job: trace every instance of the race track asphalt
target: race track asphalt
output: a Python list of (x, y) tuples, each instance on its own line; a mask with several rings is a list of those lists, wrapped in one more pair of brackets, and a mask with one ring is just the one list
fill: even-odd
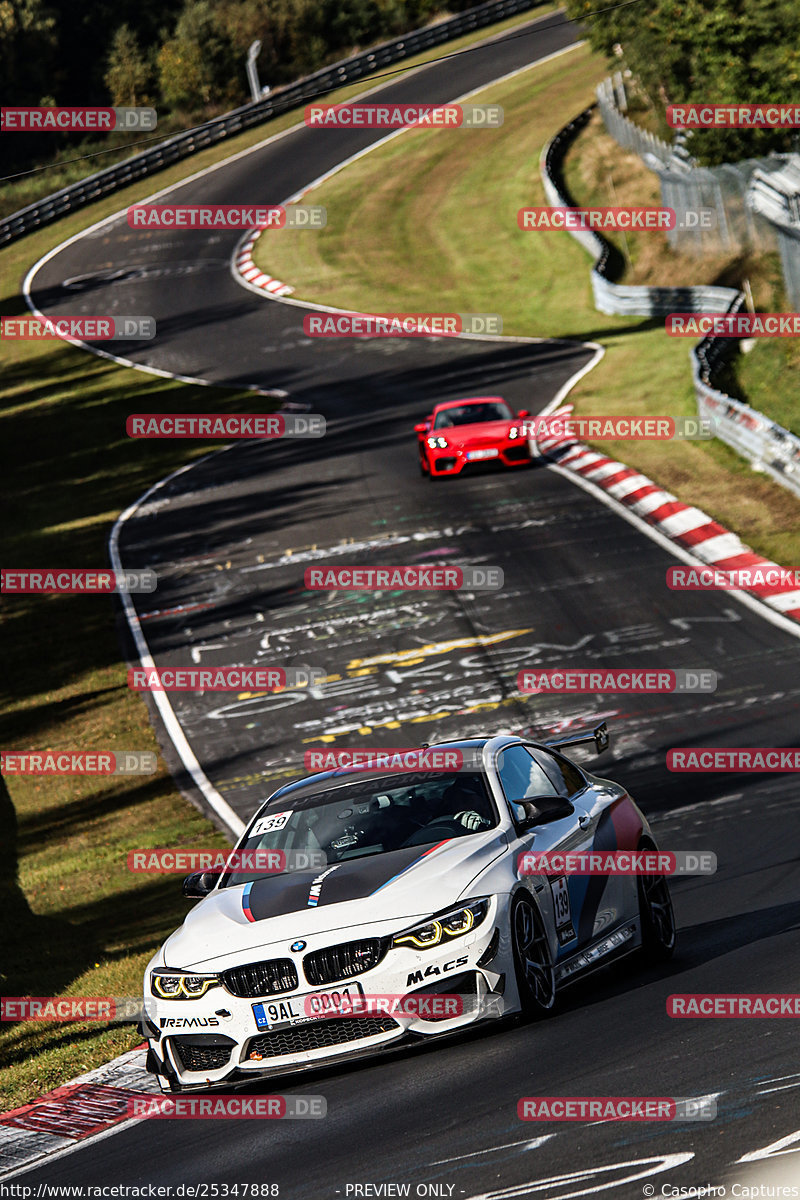
[[(603, 716), (610, 726), (612, 749), (589, 767), (624, 782), (649, 816), (664, 848), (715, 851), (717, 874), (674, 882), (680, 949), (669, 967), (638, 972), (630, 965), (599, 974), (564, 994), (559, 1014), (539, 1025), (494, 1025), (457, 1039), (250, 1090), (325, 1095), (329, 1116), (318, 1122), (144, 1122), (25, 1175), (23, 1183), (275, 1183), (290, 1200), (346, 1200), (358, 1184), (444, 1185), (438, 1196), (543, 1197), (678, 1195), (660, 1188), (721, 1183), (739, 1158), (799, 1129), (794, 1029), (791, 1020), (670, 1020), (664, 1007), (671, 992), (792, 992), (800, 965), (797, 789), (790, 775), (679, 775), (666, 771), (665, 752), (676, 745), (789, 746), (798, 742), (798, 641), (724, 594), (672, 593), (664, 583), (673, 556), (585, 492), (541, 466), (432, 484), (418, 474), (413, 427), (439, 398), (499, 393), (515, 406), (539, 411), (591, 354), (578, 344), (438, 341), (312, 343), (301, 331), (303, 310), (253, 295), (235, 283), (227, 266), (238, 235), (134, 233), (120, 220), (56, 253), (33, 279), (33, 299), (45, 312), (148, 312), (158, 319), (158, 338), (130, 354), (139, 363), (215, 382), (281, 389), (328, 420), (328, 435), (317, 441), (239, 444), (182, 474), (126, 523), (120, 542), (124, 566), (156, 568), (159, 592), (136, 598), (141, 625), (158, 666), (309, 665), (323, 668), (330, 680), (319, 688), (270, 696), (176, 694), (172, 705), (210, 781), (243, 818), (281, 782), (302, 772), (302, 754), (311, 744), (409, 746), (454, 735), (526, 728), (545, 738)], [(376, 137), (368, 132), (330, 135), (303, 129), (173, 192), (182, 202), (279, 202)], [(302, 575), (308, 564), (443, 562), (501, 566), (506, 580), (498, 593), (308, 593)], [(714, 694), (520, 698), (514, 682), (521, 667), (571, 666), (710, 668), (720, 677)], [(515, 1114), (521, 1096), (710, 1096), (718, 1096), (719, 1117), (710, 1123), (525, 1124)], [(573, 29), (553, 24), (528, 38), (510, 37), (387, 86), (386, 96), (398, 100), (446, 100), (569, 44)]]

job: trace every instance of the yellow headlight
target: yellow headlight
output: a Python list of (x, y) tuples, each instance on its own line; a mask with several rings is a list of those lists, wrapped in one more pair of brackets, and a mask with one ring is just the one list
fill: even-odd
[(436, 945), (442, 939), (442, 925), (437, 921), (433, 921), (426, 925), (421, 927), (410, 933), (394, 937), (394, 945), (410, 944), (423, 949)]
[(153, 972), (151, 977), (153, 992), (162, 999), (193, 999), (202, 997), (212, 987), (218, 985), (218, 980), (214, 977), (205, 977), (182, 974), (178, 972), (172, 973), (165, 973)]
[(175, 976), (165, 976), (153, 974), (152, 979), (153, 992), (160, 997), (165, 999), (178, 998), (181, 993), (181, 982), (179, 977)]
[(217, 981), (213, 979), (191, 976), (185, 976), (181, 978), (182, 989), (188, 997), (199, 997), (205, 994)]
[(472, 927), (474, 923), (474, 913), (469, 909), (464, 909), (450, 916), (442, 923), (444, 931), (448, 936), (453, 937), (459, 936), (468, 932)]
[(462, 908), (457, 909), (393, 937), (391, 946), (411, 945), (419, 949), (427, 949), (463, 936), (484, 920), (489, 909), (489, 898), (483, 898), (466, 903)]

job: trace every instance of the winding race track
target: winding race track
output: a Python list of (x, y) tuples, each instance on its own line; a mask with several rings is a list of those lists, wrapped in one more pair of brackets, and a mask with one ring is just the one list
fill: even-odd
[[(412, 427), (438, 398), (500, 393), (515, 407), (539, 411), (592, 356), (591, 349), (567, 342), (442, 340), (312, 342), (302, 334), (304, 308), (252, 295), (229, 272), (238, 234), (133, 232), (121, 217), (64, 246), (37, 269), (31, 281), (32, 302), (45, 313), (146, 313), (158, 320), (158, 338), (129, 354), (140, 365), (211, 382), (285, 390), (290, 400), (327, 417), (328, 435), (316, 441), (241, 442), (167, 482), (124, 522), (119, 543), (123, 564), (158, 571), (158, 593), (136, 597), (138, 620), (157, 666), (306, 665), (325, 670), (325, 684), (271, 695), (175, 693), (171, 704), (214, 795), (244, 819), (277, 784), (299, 773), (309, 746), (412, 746), (448, 736), (529, 728), (544, 737), (605, 717), (612, 745), (596, 769), (623, 782), (652, 819), (662, 847), (716, 852), (717, 875), (678, 880), (673, 887), (680, 930), (678, 954), (668, 968), (639, 973), (627, 966), (597, 975), (564, 996), (558, 1015), (542, 1024), (487, 1027), (483, 1032), (256, 1089), (326, 1096), (329, 1115), (319, 1122), (143, 1121), (25, 1175), (23, 1183), (274, 1183), (292, 1200), (381, 1195), (375, 1184), (410, 1184), (410, 1196), (496, 1197), (660, 1196), (733, 1178), (738, 1161), (799, 1130), (795, 1028), (790, 1020), (671, 1020), (665, 1010), (670, 993), (793, 992), (800, 967), (796, 786), (791, 775), (671, 775), (664, 764), (668, 748), (680, 746), (788, 746), (797, 743), (798, 640), (727, 595), (670, 592), (664, 574), (675, 558), (589, 494), (542, 466), (431, 484), (418, 473)], [(179, 202), (281, 202), (382, 134), (320, 133), (300, 128), (170, 193)], [(517, 35), (415, 73), (379, 92), (395, 101), (446, 101), (573, 43), (574, 30), (547, 17)], [(566, 666), (713, 668), (720, 678), (714, 694), (521, 698), (515, 683), (520, 668)], [(429, 564), (443, 560), (502, 568), (506, 582), (500, 592), (307, 593), (302, 573), (311, 564)], [(522, 1096), (645, 1096), (718, 1098), (718, 1119), (700, 1123), (524, 1123), (515, 1115)], [(179, 767), (162, 727), (165, 754)]]

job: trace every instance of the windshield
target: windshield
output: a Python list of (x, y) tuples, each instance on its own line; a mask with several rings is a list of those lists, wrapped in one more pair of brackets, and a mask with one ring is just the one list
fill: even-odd
[[(329, 864), (385, 853), (407, 847), (435, 843), (450, 838), (466, 836), (497, 826), (498, 816), (480, 772), (428, 772), (359, 779), (315, 792), (277, 797), (257, 815), (240, 846), (240, 850), (323, 851)], [(219, 886), (232, 886), (263, 876), (264, 872), (240, 871), (224, 875)]]
[(458, 426), (496, 421), (507, 421), (512, 420), (514, 416), (510, 408), (502, 401), (475, 403), (449, 406), (438, 411), (435, 418), (433, 428), (437, 430)]

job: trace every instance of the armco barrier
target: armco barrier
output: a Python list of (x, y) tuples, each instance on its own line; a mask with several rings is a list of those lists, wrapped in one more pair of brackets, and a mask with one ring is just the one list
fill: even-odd
[(729, 396), (702, 381), (696, 351), (691, 357), (698, 412), (701, 417), (715, 419), (717, 436), (750, 461), (757, 470), (763, 471), (800, 498), (800, 439), (748, 405)]
[(383, 67), (413, 56), (430, 48), (538, 6), (544, 0), (490, 0), (485, 3), (426, 28), (414, 31), (334, 64), (273, 93), (267, 98), (247, 104), (188, 132), (167, 139), (156, 146), (48, 196), (0, 221), (0, 247), (75, 210), (223, 140), (348, 84), (357, 82)]
[[(714, 378), (738, 347), (738, 339), (708, 336), (692, 349), (690, 356), (699, 416), (714, 418), (718, 437), (778, 482), (800, 497), (800, 439), (748, 405), (731, 397), (714, 387)], [(570, 230), (571, 235), (595, 257), (591, 278), (595, 307), (601, 312), (612, 315), (666, 316), (671, 312), (738, 312), (744, 303), (744, 294), (734, 289), (704, 286), (668, 288), (614, 284), (607, 277), (617, 251), (601, 236), (588, 230)], [(576, 205), (566, 186), (561, 168), (568, 147), (593, 114), (593, 104), (561, 130), (543, 149), (540, 161), (540, 172), (547, 202), (552, 205), (571, 207)]]

